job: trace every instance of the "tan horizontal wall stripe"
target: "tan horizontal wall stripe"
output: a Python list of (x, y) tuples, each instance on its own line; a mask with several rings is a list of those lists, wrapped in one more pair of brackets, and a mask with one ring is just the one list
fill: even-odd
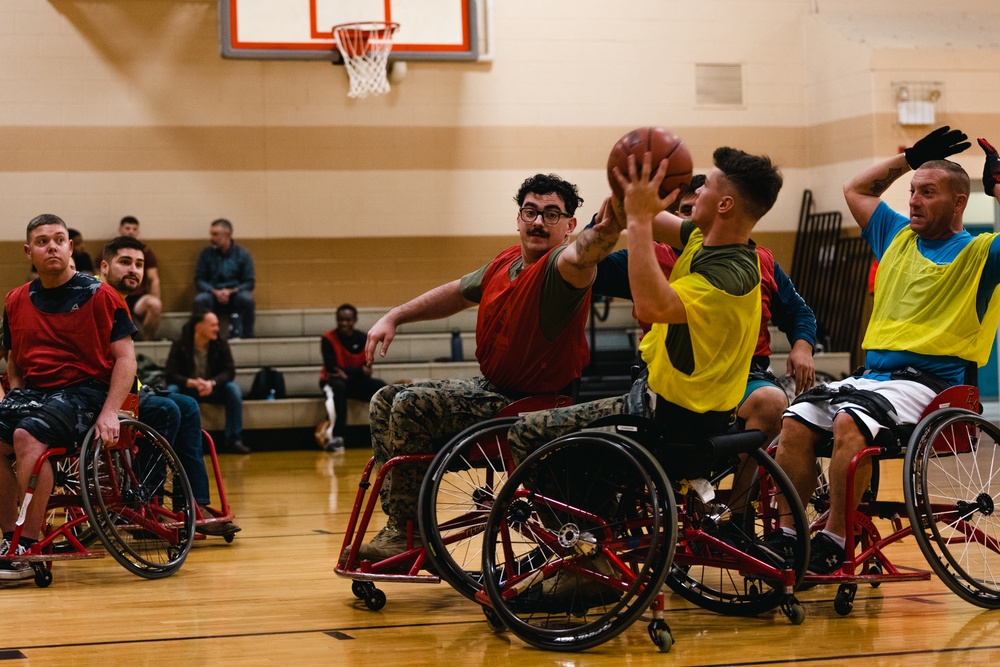
[[(612, 145), (628, 128), (590, 127), (246, 127), (0, 127), (1, 172), (62, 171), (168, 171), (361, 170), (534, 169), (541, 163), (565, 169), (591, 168), (604, 162)], [(807, 168), (881, 155), (896, 148), (893, 138), (919, 139), (925, 128), (891, 132), (895, 118), (886, 114), (831, 122), (808, 127), (673, 127), (689, 145), (697, 168), (708, 167), (714, 147), (729, 145), (754, 153), (766, 153), (785, 168)], [(996, 115), (956, 114), (949, 116), (953, 125), (983, 126), (996, 121)]]
[[(541, 163), (565, 169), (590, 168), (602, 164), (615, 140), (629, 128), (587, 127), (554, 128), (544, 127), (174, 127), (0, 127), (0, 172), (66, 171), (172, 171), (363, 170), (532, 169)], [(871, 154), (874, 128), (869, 117), (802, 128), (774, 127), (674, 127), (690, 147), (697, 167), (709, 166), (713, 149), (728, 144), (752, 152), (767, 153), (784, 167), (798, 168), (864, 157)]]

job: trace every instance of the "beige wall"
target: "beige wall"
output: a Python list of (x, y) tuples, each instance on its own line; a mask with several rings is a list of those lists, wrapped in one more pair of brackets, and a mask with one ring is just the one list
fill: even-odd
[[(514, 192), (526, 174), (552, 170), (578, 183), (586, 200), (580, 217), (590, 217), (607, 191), (604, 169), (608, 149), (622, 133), (635, 126), (660, 123), (678, 131), (691, 147), (697, 171), (709, 168), (713, 147), (725, 144), (771, 155), (783, 168), (787, 183), (775, 208), (759, 225), (759, 236), (778, 246), (778, 257), (787, 264), (803, 189), (813, 189), (819, 208), (844, 210), (839, 186), (851, 173), (919, 138), (928, 128), (903, 128), (896, 122), (893, 80), (945, 81), (938, 118), (977, 136), (1000, 138), (1000, 87), (996, 72), (1000, 45), (976, 40), (927, 38), (927, 26), (951, 30), (929, 11), (863, 16), (865, 2), (821, 0), (632, 0), (625, 5), (598, 0), (496, 1), (493, 63), (411, 63), (406, 78), (385, 97), (349, 101), (345, 71), (321, 62), (224, 60), (219, 56), (216, 0), (10, 0), (0, 4), (0, 239), (16, 256), (0, 261), (5, 288), (20, 279), (23, 267), (18, 253), (26, 220), (41, 212), (55, 212), (96, 241), (111, 236), (121, 215), (134, 214), (142, 220), (143, 237), (174, 264), (160, 270), (167, 277), (168, 307), (186, 302), (190, 269), (212, 218), (226, 216), (259, 260), (261, 307), (328, 306), (350, 299), (362, 305), (388, 305), (480, 264), (496, 249), (514, 241)], [(694, 64), (703, 62), (743, 64), (746, 104), (734, 109), (699, 107), (695, 102)], [(892, 205), (905, 209), (907, 184), (901, 181), (887, 195)], [(974, 176), (982, 170), (977, 148), (959, 158)], [(970, 0), (970, 7), (998, 18), (993, 3)]]

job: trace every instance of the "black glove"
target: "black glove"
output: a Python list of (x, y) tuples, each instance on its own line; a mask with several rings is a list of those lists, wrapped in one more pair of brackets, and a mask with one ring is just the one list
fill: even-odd
[(982, 182), (987, 195), (994, 196), (994, 187), (1000, 180), (1000, 158), (996, 149), (984, 138), (979, 138), (978, 142), (986, 154), (986, 158), (984, 166)]
[(931, 132), (904, 151), (906, 161), (911, 168), (915, 170), (927, 161), (944, 159), (952, 155), (966, 150), (972, 144), (966, 141), (968, 137), (958, 129), (952, 130), (946, 125)]

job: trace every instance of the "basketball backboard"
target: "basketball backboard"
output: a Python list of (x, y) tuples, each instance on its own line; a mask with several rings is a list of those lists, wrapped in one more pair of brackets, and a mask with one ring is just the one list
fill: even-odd
[(224, 57), (263, 59), (340, 59), (334, 51), (333, 25), (366, 21), (396, 22), (400, 24), (390, 56), (392, 60), (476, 60), (479, 56), (480, 11), (483, 0), (219, 0), (221, 50)]

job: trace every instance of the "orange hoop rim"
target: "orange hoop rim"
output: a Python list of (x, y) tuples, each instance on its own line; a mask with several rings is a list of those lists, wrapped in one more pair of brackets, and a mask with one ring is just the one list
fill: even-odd
[[(340, 24), (333, 26), (332, 30), (337, 48), (344, 55), (354, 57), (364, 55), (368, 48), (369, 41), (374, 38), (386, 40), (390, 40), (401, 24), (395, 22), (373, 21), (364, 21)], [(339, 33), (349, 37), (348, 43), (340, 42)]]

